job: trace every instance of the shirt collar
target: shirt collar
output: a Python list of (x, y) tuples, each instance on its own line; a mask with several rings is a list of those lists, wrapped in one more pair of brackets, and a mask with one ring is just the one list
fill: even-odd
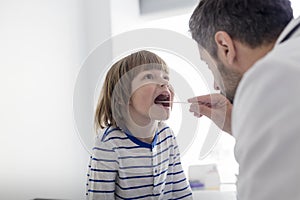
[(300, 31), (297, 32), (297, 30), (300, 30), (299, 27), (300, 29), (300, 17), (299, 17), (296, 19), (291, 20), (284, 30), (283, 31), (279, 37), (276, 42), (276, 46), (277, 45), (285, 41), (291, 37), (291, 36), (295, 36), (295, 34), (296, 32), (296, 35), (300, 35)]

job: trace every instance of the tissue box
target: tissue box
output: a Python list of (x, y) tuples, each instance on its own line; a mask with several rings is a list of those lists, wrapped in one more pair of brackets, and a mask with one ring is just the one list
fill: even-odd
[(193, 165), (189, 166), (188, 172), (189, 182), (192, 189), (193, 190), (219, 190), (220, 188), (220, 179), (219, 172), (218, 172), (216, 164), (208, 164), (206, 165)]

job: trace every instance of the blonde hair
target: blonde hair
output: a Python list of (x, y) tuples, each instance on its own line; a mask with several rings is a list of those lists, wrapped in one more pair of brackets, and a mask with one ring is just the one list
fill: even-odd
[(132, 54), (120, 60), (114, 64), (112, 66), (107, 73), (98, 101), (95, 113), (95, 126), (96, 132), (100, 129), (109, 126), (117, 126), (124, 125), (120, 123), (125, 123), (123, 118), (126, 111), (126, 107), (129, 101), (131, 94), (131, 83), (133, 79), (136, 75), (142, 71), (146, 70), (155, 69), (159, 69), (169, 73), (169, 70), (165, 62), (160, 57), (153, 53), (148, 51), (143, 50)]

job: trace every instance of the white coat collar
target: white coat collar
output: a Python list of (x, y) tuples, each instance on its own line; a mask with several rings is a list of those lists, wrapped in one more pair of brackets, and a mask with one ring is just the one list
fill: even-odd
[[(276, 42), (276, 45), (280, 44), (283, 40), (285, 40), (288, 36), (293, 30), (296, 26), (299, 26), (300, 22), (300, 17), (299, 17), (296, 19), (291, 20), (284, 30), (283, 31), (279, 37)], [(300, 36), (300, 28), (297, 28), (299, 29), (295, 31), (291, 36), (291, 37)]]

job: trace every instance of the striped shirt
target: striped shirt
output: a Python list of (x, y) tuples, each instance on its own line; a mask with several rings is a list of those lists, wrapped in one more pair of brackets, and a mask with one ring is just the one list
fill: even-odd
[(176, 140), (172, 130), (163, 123), (160, 123), (159, 130), (155, 135), (152, 143), (150, 144), (141, 141), (129, 134), (122, 131), (118, 128), (112, 127), (108, 127), (103, 134), (99, 134), (96, 139), (92, 154), (88, 171), (87, 194), (87, 199), (99, 199), (103, 200), (122, 199), (161, 199), (165, 200), (170, 199), (192, 199), (192, 195), (190, 187), (186, 179), (180, 160), (180, 155)]

